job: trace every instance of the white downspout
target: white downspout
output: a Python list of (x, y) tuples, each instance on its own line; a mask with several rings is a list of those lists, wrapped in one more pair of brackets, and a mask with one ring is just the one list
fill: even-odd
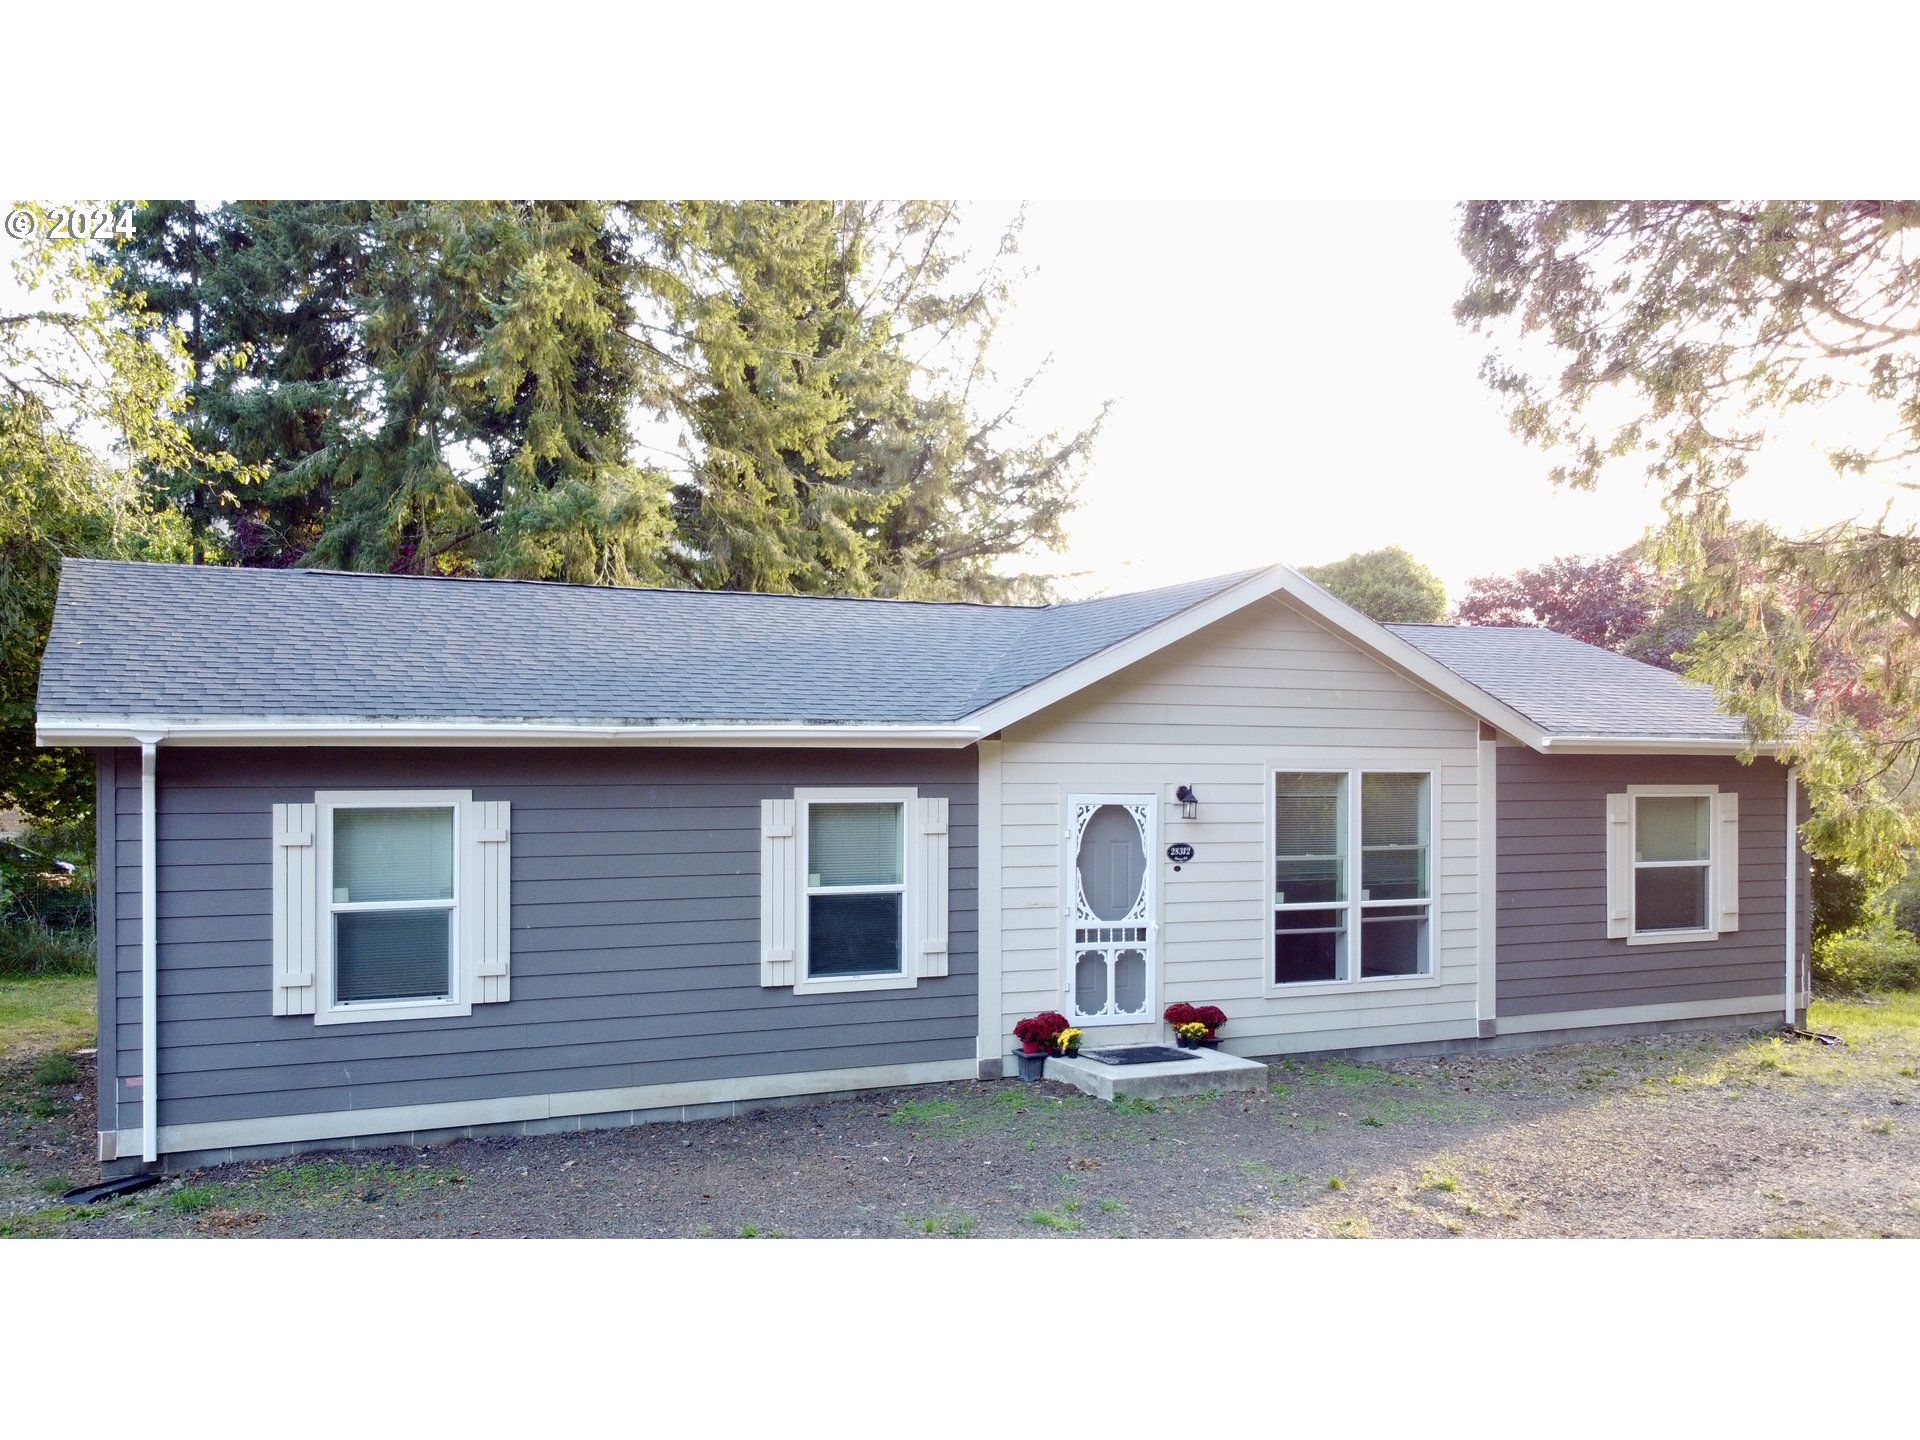
[(1785, 912), (1785, 988), (1784, 1003), (1785, 1023), (1790, 1028), (1796, 1026), (1798, 1018), (1797, 1011), (1798, 970), (1797, 961), (1798, 898), (1797, 785), (1799, 766), (1790, 766), (1787, 773), (1786, 817), (1786, 870), (1787, 882)]
[(157, 1159), (157, 876), (156, 793), (157, 739), (141, 740), (141, 842), (142, 1147), (143, 1161), (151, 1162)]

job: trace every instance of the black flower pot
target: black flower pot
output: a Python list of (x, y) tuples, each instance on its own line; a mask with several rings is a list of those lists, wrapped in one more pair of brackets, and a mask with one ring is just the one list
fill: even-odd
[(1019, 1064), (1019, 1078), (1025, 1082), (1034, 1082), (1043, 1078), (1045, 1063), (1048, 1057), (1044, 1052), (1030, 1054), (1021, 1051), (1017, 1056)]

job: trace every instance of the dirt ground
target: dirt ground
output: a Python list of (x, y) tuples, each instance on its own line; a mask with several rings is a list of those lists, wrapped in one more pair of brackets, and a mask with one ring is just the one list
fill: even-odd
[(1361, 1065), (1335, 1060), (1275, 1062), (1266, 1092), (1106, 1105), (1054, 1084), (956, 1084), (880, 1093), (726, 1120), (241, 1164), (197, 1172), (99, 1207), (63, 1205), (58, 1192), (95, 1177), (88, 1069), (17, 1058), (0, 1071), (0, 1235), (100, 1237), (213, 1236), (1181, 1236), (1461, 1237), (1482, 1236), (1920, 1236), (1920, 995), (1817, 1008), (1814, 1022), (1847, 1038), (1838, 1048), (1755, 1034), (1669, 1035), (1564, 1045), (1523, 1055), (1459, 1057)]

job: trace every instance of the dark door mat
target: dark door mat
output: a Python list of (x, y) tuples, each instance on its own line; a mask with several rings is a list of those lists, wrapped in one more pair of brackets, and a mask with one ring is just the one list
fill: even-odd
[(1098, 1050), (1082, 1050), (1083, 1057), (1105, 1064), (1118, 1066), (1196, 1060), (1200, 1058), (1197, 1051), (1164, 1046), (1145, 1045)]

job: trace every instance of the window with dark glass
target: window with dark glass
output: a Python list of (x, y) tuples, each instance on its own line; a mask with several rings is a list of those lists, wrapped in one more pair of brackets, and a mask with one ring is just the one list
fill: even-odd
[(1274, 983), (1281, 984), (1347, 979), (1347, 776), (1343, 773), (1281, 772), (1275, 776), (1274, 938)]
[(1705, 930), (1709, 925), (1712, 799), (1708, 796), (1641, 796), (1635, 797), (1634, 836), (1634, 932)]
[(445, 1000), (453, 997), (453, 918), (455, 906), (454, 809), (438, 806), (397, 808), (341, 807), (332, 816), (333, 1001), (341, 1005)]
[(903, 969), (904, 807), (900, 802), (813, 802), (807, 808), (807, 971), (809, 978), (842, 978), (901, 974)]
[[(1423, 773), (1278, 772), (1273, 779), (1275, 820), (1273, 982), (1277, 985), (1336, 982), (1428, 974), (1431, 966), (1431, 779)], [(1358, 845), (1349, 841), (1357, 828)]]

